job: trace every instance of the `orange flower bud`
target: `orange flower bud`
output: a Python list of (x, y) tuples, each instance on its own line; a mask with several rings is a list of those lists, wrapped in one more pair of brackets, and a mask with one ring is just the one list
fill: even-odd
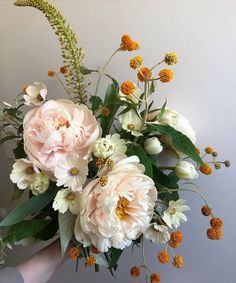
[(133, 266), (130, 271), (131, 276), (134, 278), (138, 278), (140, 276), (141, 272), (140, 268), (136, 266)]
[(200, 170), (203, 174), (208, 175), (210, 175), (212, 173), (212, 169), (207, 162), (206, 164), (205, 162), (204, 166), (200, 166)]
[(222, 230), (220, 229), (209, 228), (207, 231), (207, 237), (211, 240), (220, 240), (223, 236)]
[(201, 209), (201, 211), (204, 216), (210, 216), (211, 214), (211, 209), (206, 205), (204, 205)]
[(143, 82), (148, 79), (151, 79), (152, 77), (152, 73), (150, 69), (146, 67), (142, 67), (137, 74), (138, 78), (141, 82)]
[(213, 217), (210, 221), (210, 224), (213, 229), (221, 229), (223, 226), (223, 221), (219, 218), (214, 217), (214, 219)]
[(162, 264), (168, 264), (170, 259), (169, 254), (167, 251), (163, 250), (159, 252), (157, 257), (158, 257), (159, 262)]

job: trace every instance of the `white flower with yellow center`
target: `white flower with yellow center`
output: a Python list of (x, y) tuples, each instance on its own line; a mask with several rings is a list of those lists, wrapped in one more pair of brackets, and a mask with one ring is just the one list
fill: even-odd
[(39, 172), (39, 170), (34, 166), (32, 162), (26, 159), (19, 159), (13, 164), (13, 168), (10, 175), (10, 178), (13, 183), (17, 184), (17, 187), (22, 190), (26, 189), (30, 184), (34, 182), (36, 174), (40, 173)]
[(53, 208), (56, 212), (57, 209), (60, 213), (64, 214), (69, 208), (69, 211), (73, 214), (77, 215), (79, 213), (81, 206), (81, 193), (79, 192), (75, 192), (68, 188), (69, 189), (63, 189), (59, 191), (58, 192), (54, 200), (53, 204)]
[(164, 211), (162, 218), (165, 222), (170, 228), (174, 228), (176, 229), (180, 226), (180, 222), (185, 222), (187, 221), (187, 217), (186, 216), (183, 212), (191, 210), (190, 209), (190, 207), (186, 205), (186, 201), (182, 199), (180, 199), (176, 201), (170, 201), (169, 204), (168, 208)]
[(143, 124), (142, 120), (141, 120), (133, 110), (131, 110), (125, 113), (120, 115), (119, 116), (119, 120), (123, 129), (128, 132), (135, 136), (142, 136), (141, 132)]
[(85, 182), (87, 178), (88, 172), (88, 161), (80, 158), (73, 153), (71, 153), (66, 156), (61, 158), (55, 168), (55, 170), (54, 174), (57, 180), (57, 185), (58, 187), (62, 186), (71, 188), (73, 192), (74, 191), (80, 191), (82, 190), (82, 186)]
[(114, 134), (112, 135), (106, 135), (106, 137), (104, 138), (100, 138), (93, 144), (92, 148), (92, 152), (95, 157), (99, 158), (106, 159), (112, 155), (115, 154), (121, 154), (126, 152), (127, 148), (125, 144), (125, 140), (120, 138), (120, 135), (118, 134)]
[(40, 105), (44, 102), (46, 101), (47, 92), (47, 88), (45, 84), (42, 82), (35, 82), (34, 85), (30, 85), (26, 88), (25, 93), (27, 93), (23, 96), (25, 100), (25, 104), (28, 105)]
[(170, 235), (168, 231), (168, 228), (164, 225), (158, 225), (157, 223), (154, 223), (150, 224), (146, 231), (144, 233), (145, 238), (149, 240), (151, 240), (151, 242), (158, 244), (160, 244), (168, 242), (170, 239)]

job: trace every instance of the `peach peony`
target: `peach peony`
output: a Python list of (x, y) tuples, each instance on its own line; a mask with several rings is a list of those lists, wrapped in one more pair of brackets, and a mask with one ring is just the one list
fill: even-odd
[(52, 178), (53, 178), (54, 169), (60, 158), (68, 153), (74, 153), (78, 154), (80, 158), (87, 159), (90, 157), (91, 151), (91, 146), (100, 135), (100, 128), (96, 119), (86, 105), (77, 105), (68, 100), (58, 100), (54, 101), (50, 100), (43, 104), (43, 105), (28, 112), (24, 119), (23, 125), (24, 129), (24, 147), (26, 153), (33, 164), (45, 172)]
[(77, 219), (75, 227), (75, 238), (85, 246), (94, 245), (100, 252), (106, 252), (110, 247), (114, 247), (118, 249), (123, 249), (128, 246), (144, 232), (152, 219), (157, 193), (153, 180), (144, 174), (144, 166), (140, 164), (137, 156), (133, 156), (128, 158), (124, 155), (118, 155), (118, 158), (113, 156), (108, 159), (115, 161), (112, 170), (102, 170), (98, 178), (90, 182), (84, 189), (82, 193), (82, 204), (81, 212)]

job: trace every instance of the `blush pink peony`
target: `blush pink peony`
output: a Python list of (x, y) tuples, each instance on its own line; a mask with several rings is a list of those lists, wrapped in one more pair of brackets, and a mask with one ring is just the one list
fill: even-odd
[(32, 163), (53, 178), (54, 169), (60, 158), (72, 152), (78, 154), (80, 158), (87, 159), (91, 156), (91, 146), (100, 135), (100, 126), (90, 110), (84, 105), (78, 105), (68, 100), (58, 100), (54, 101), (50, 100), (43, 104), (43, 105), (28, 112), (24, 119), (23, 125), (24, 129), (24, 145), (25, 151)]
[[(140, 164), (137, 156), (117, 160), (116, 158), (114, 167), (110, 171), (102, 170), (99, 178), (92, 181), (86, 186), (82, 193), (82, 204), (81, 211), (77, 219), (75, 227), (75, 238), (85, 246), (94, 245), (100, 252), (106, 252), (110, 247), (114, 247), (118, 249), (123, 249), (128, 246), (143, 233), (148, 226), (152, 218), (156, 199), (157, 199), (157, 192), (153, 180), (144, 174), (144, 166)], [(113, 160), (113, 156), (109, 160)]]

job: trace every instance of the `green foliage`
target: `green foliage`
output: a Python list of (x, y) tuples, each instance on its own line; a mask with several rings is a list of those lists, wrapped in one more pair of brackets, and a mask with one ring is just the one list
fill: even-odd
[(61, 256), (63, 257), (65, 253), (70, 241), (72, 237), (74, 232), (74, 228), (76, 219), (76, 216), (74, 215), (69, 211), (63, 214), (59, 213), (58, 214), (58, 219), (60, 235), (61, 249)]
[(46, 241), (54, 237), (58, 230), (58, 222), (54, 220), (52, 221), (50, 221), (44, 228), (34, 235), (34, 238), (37, 239), (41, 240)]
[(160, 115), (158, 117), (159, 122), (160, 121), (165, 111), (167, 103), (167, 100), (165, 100), (165, 102), (162, 107), (161, 110)]
[(57, 191), (51, 189), (40, 195), (34, 196), (22, 204), (11, 211), (0, 223), (0, 227), (3, 226), (9, 226), (17, 223), (21, 221), (26, 217), (29, 215), (38, 213), (51, 202), (54, 198), (57, 192)]
[(25, 158), (27, 156), (24, 150), (24, 147), (22, 142), (21, 141), (13, 151), (16, 159)]
[(63, 59), (63, 63), (68, 69), (66, 76), (67, 88), (69, 93), (73, 95), (73, 101), (85, 104), (87, 99), (85, 91), (85, 85), (83, 81), (83, 76), (80, 69), (80, 65), (83, 58), (83, 50), (77, 46), (77, 39), (75, 34), (67, 23), (65, 19), (57, 9), (51, 4), (46, 0), (16, 0), (15, 3), (16, 6), (30, 6), (36, 8), (44, 14), (52, 28), (55, 30), (55, 34), (57, 35), (61, 45), (61, 51)]
[(102, 99), (98, 96), (93, 95), (93, 96), (90, 97), (89, 101), (91, 102), (92, 106), (92, 108), (91, 108), (94, 113), (97, 109), (98, 110), (99, 107), (103, 105), (103, 103)]
[(38, 220), (32, 219), (34, 220), (24, 220), (18, 223), (11, 226), (6, 237), (4, 239), (5, 242), (12, 242), (19, 241), (23, 239), (30, 238), (35, 238), (35, 235), (40, 231), (47, 225), (52, 221), (50, 220)]
[(122, 256), (123, 250), (114, 248), (111, 248), (110, 251), (110, 257), (109, 268), (111, 271), (114, 267), (116, 270), (117, 266), (117, 262), (119, 261), (121, 254)]
[(172, 127), (168, 125), (159, 125), (153, 124), (149, 127), (153, 130), (157, 130), (160, 135), (165, 135), (171, 137), (171, 141), (173, 145), (176, 150), (180, 151), (188, 156), (194, 161), (198, 163), (199, 165), (203, 165), (204, 164), (202, 160), (198, 154), (196, 153), (196, 149), (194, 145), (188, 137), (180, 132), (176, 130)]
[(135, 144), (129, 144), (128, 147), (126, 154), (128, 156), (130, 156), (135, 155), (139, 157), (140, 161), (145, 167), (145, 174), (151, 178), (153, 178), (153, 172), (152, 163), (150, 159), (144, 149), (138, 144), (134, 145)]
[(119, 99), (118, 99), (117, 95), (119, 91), (119, 86), (117, 82), (113, 79), (113, 82), (110, 84), (109, 85), (107, 89), (104, 101), (104, 105), (109, 108), (110, 113), (107, 117), (103, 116), (101, 118), (101, 124), (103, 136), (107, 135), (109, 132), (114, 120), (116, 114), (121, 104)]

